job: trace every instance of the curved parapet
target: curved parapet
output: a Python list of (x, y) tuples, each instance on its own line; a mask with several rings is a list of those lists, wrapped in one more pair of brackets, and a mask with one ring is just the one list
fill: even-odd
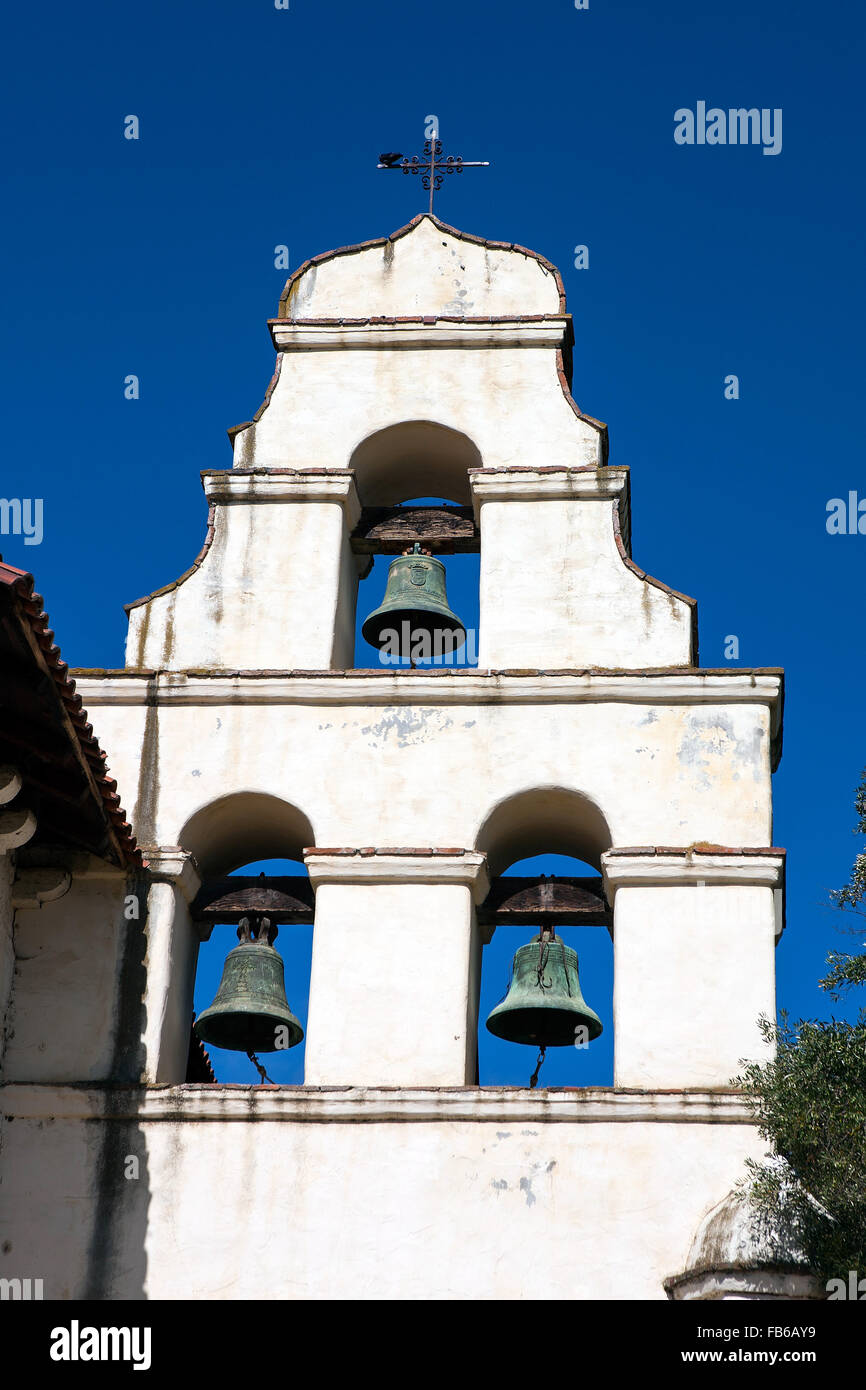
[(190, 569), (172, 582), (128, 606), (127, 667), (170, 670), (280, 667), (314, 669), (342, 668), (352, 664), (357, 576), (348, 538), (360, 515), (352, 473), (344, 470), (309, 469), (305, 470), (206, 470), (201, 477), (209, 505), (208, 530), (204, 545)]
[(253, 420), (231, 430), (235, 467), (344, 467), (363, 440), (407, 420), (432, 420), (474, 439), (487, 467), (519, 463), (601, 464), (606, 461), (607, 427), (581, 412), (570, 395), (571, 322), (559, 273), (548, 260), (515, 244), (487, 241), (450, 228), (431, 215), (422, 215), (388, 237), (332, 251), (305, 263), (289, 280), (281, 300), (279, 317), (269, 323), (279, 361), (265, 401)]

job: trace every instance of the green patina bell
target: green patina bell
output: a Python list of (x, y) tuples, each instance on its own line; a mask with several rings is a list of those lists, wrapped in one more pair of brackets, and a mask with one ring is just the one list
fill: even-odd
[(297, 1045), (304, 1037), (303, 1027), (290, 1010), (285, 992), (283, 959), (271, 943), (278, 930), (267, 918), (244, 917), (238, 928), (239, 945), (227, 955), (221, 981), (213, 1003), (195, 1020), (194, 1031), (202, 1041), (221, 1048), (251, 1053), (275, 1051)]
[(466, 635), (464, 625), (449, 607), (446, 594), (445, 565), (415, 543), (413, 550), (394, 559), (390, 564), (383, 603), (367, 617), (362, 628), (363, 636), (371, 645), (381, 647), (390, 645), (392, 651), (408, 656), (413, 643), (426, 637), (431, 650), (418, 652), (421, 656), (432, 656), (455, 650), (463, 644)]
[(487, 1030), (503, 1040), (541, 1047), (576, 1045), (576, 1028), (583, 1026), (587, 1029), (586, 1040), (590, 1041), (601, 1034), (603, 1026), (598, 1016), (584, 1001), (579, 983), (577, 954), (549, 929), (544, 929), (531, 942), (519, 948), (513, 959), (510, 986), (505, 996), (491, 1011), (486, 1022)]

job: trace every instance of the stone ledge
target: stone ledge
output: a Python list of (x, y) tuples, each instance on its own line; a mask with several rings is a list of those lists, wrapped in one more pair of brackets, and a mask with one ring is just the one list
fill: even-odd
[(607, 853), (608, 858), (632, 856), (682, 856), (709, 855), (713, 857), (720, 856), (786, 856), (786, 849), (778, 847), (737, 847), (723, 846), (706, 842), (702, 842), (680, 847), (664, 846), (612, 847)]
[(783, 849), (767, 847), (739, 849), (696, 846), (686, 848), (658, 847), (643, 847), (633, 850), (618, 848), (605, 851), (601, 856), (602, 873), (609, 902), (619, 887), (630, 887), (691, 885), (760, 886), (775, 888), (784, 886), (786, 855)]
[(420, 857), (443, 856), (463, 856), (474, 852), (463, 847), (359, 847), (336, 847), (310, 846), (303, 849), (303, 855), (352, 856), (407, 856)]
[(470, 849), (403, 848), (397, 849), (366, 847), (361, 849), (339, 848), (335, 851), (326, 848), (308, 847), (302, 851), (313, 889), (325, 884), (422, 884), (440, 886), (457, 886), (469, 888), (476, 903), (481, 903), (488, 894), (490, 886), (485, 855)]
[(484, 349), (541, 347), (554, 350), (571, 341), (572, 329), (568, 315), (513, 315), (493, 317), (429, 316), (359, 319), (278, 319), (269, 321), (269, 329), (274, 347), (280, 352), (365, 349)]
[(153, 1122), (211, 1121), (218, 1122), (260, 1121), (306, 1123), (413, 1123), (437, 1121), (471, 1123), (670, 1123), (754, 1125), (754, 1118), (741, 1092), (728, 1088), (713, 1090), (692, 1089), (558, 1088), (532, 1090), (506, 1087), (325, 1087), (234, 1085), (157, 1085), (142, 1087), (16, 1083), (0, 1083), (0, 1114), (16, 1119), (43, 1120)]
[(678, 703), (724, 703), (735, 700), (774, 705), (782, 698), (783, 672), (778, 668), (701, 669), (685, 666), (631, 670), (604, 668), (574, 670), (534, 668), (491, 670), (477, 668), (396, 670), (365, 668), (343, 670), (219, 669), (193, 668), (175, 671), (140, 668), (79, 668), (73, 671), (78, 689), (91, 704), (133, 703), (152, 702), (208, 703), (225, 699), (224, 687), (232, 686), (251, 700), (279, 703), (333, 701), (345, 703), (356, 693), (361, 704), (380, 699), (413, 703), (429, 700), (459, 703), (560, 701), (602, 701)]

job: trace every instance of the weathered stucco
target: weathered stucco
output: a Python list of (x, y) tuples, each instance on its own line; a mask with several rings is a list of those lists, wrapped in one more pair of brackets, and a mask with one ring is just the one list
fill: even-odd
[[(202, 1298), (389, 1299), (664, 1299), (663, 1279), (684, 1266), (697, 1222), (739, 1178), (743, 1157), (763, 1149), (740, 1104), (722, 1096), (496, 1090), (259, 1090), (243, 1087), (156, 1089), (147, 1096), (71, 1094), (60, 1089), (14, 1087), (6, 1093), (5, 1160), (19, 1196), (16, 1210), (7, 1210), (0, 1237), (13, 1245), (0, 1266), (45, 1275), (45, 1297)], [(130, 1156), (138, 1159), (138, 1177), (127, 1177)], [(84, 1123), (94, 1113), (117, 1118)]]
[(431, 217), (420, 217), (414, 224), (380, 243), (345, 249), (312, 262), (290, 278), (281, 303), (281, 314), (288, 318), (317, 319), (366, 318), (372, 316), (554, 314), (561, 312), (560, 285), (553, 265), (528, 251), (501, 244), (489, 245), (463, 236)]
[[(568, 787), (600, 808), (614, 845), (714, 843), (757, 846), (771, 844), (770, 731), (778, 716), (780, 680), (774, 673), (758, 678), (733, 670), (713, 676), (521, 676), (414, 672), (352, 676), (168, 674), (157, 679), (122, 673), (79, 677), (78, 685), (113, 755), (113, 772), (128, 791), (143, 844), (182, 844), (184, 826), (198, 811), (231, 792), (254, 791), (300, 807), (318, 845), (455, 845), (473, 849), (481, 825), (500, 800), (535, 787)], [(152, 766), (157, 749), (160, 774), (154, 796)], [(140, 766), (143, 746), (148, 745), (148, 765)]]
[[(273, 332), (279, 367), (255, 421), (234, 431), (234, 468), (202, 475), (211, 510), (206, 544), (187, 575), (131, 607), (126, 670), (76, 673), (78, 686), (126, 799), (147, 866), (135, 876), (70, 860), (63, 898), (44, 902), (29, 889), (15, 910), (0, 854), (0, 1002), (12, 986), (0, 1088), (0, 1276), (44, 1278), (46, 1298), (664, 1298), (664, 1280), (684, 1269), (696, 1228), (764, 1148), (731, 1079), (744, 1058), (765, 1056), (756, 1016), (771, 1010), (785, 858), (772, 847), (771, 770), (780, 745), (782, 687), (778, 671), (698, 671), (694, 603), (641, 572), (629, 557), (627, 469), (605, 466), (605, 429), (576, 409), (565, 378), (571, 330), (555, 268), (519, 248), (481, 244), (424, 217), (385, 242), (317, 260), (292, 280)], [(613, 913), (615, 1088), (527, 1092), (474, 1087), (479, 979), (485, 939), (476, 912), (491, 877), (527, 855), (566, 853), (600, 868)], [(183, 1087), (199, 938), (190, 905), (202, 880), (262, 858), (305, 859), (316, 895), (305, 1087)], [(362, 510), (425, 495), (475, 505), (481, 539), (479, 671), (352, 671), (358, 564), (350, 538)]]

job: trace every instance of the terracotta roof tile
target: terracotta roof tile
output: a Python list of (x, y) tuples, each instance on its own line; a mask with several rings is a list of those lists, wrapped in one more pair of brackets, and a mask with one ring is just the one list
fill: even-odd
[(0, 584), (12, 599), (42, 654), (46, 671), (53, 681), (56, 694), (73, 728), (75, 737), (101, 803), (102, 812), (120, 860), (127, 867), (141, 867), (141, 856), (117, 794), (117, 782), (108, 775), (106, 756), (96, 739), (67, 664), (62, 658), (44, 609), (42, 596), (35, 591), (33, 575), (7, 564), (0, 559)]

